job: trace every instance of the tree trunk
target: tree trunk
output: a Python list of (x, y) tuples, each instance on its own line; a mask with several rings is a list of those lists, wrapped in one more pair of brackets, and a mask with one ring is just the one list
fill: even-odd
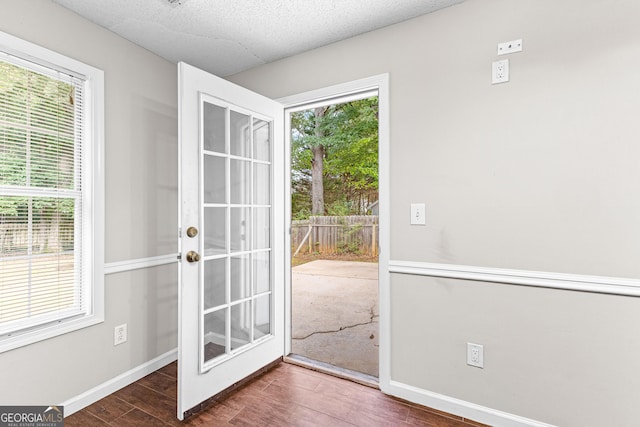
[(312, 162), (312, 215), (324, 215), (324, 200), (323, 177), (323, 169), (324, 147), (323, 145), (319, 145), (312, 148), (313, 159)]
[[(312, 215), (324, 215), (324, 199), (323, 176), (323, 163), (325, 151), (325, 148), (323, 144), (319, 144), (311, 148), (313, 157), (312, 160)], [(315, 116), (315, 136), (319, 138), (324, 137), (324, 132), (321, 126), (321, 122), (326, 110), (323, 106), (314, 110)]]

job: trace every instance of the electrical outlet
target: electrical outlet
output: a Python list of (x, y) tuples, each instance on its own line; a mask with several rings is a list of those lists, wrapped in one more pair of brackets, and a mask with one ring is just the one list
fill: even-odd
[(471, 366), (482, 368), (484, 367), (484, 362), (483, 345), (475, 344), (471, 343), (467, 343), (467, 364)]
[(492, 84), (503, 83), (509, 81), (509, 60), (507, 59), (496, 61), (492, 63)]
[(116, 326), (114, 329), (114, 346), (121, 344), (127, 341), (127, 324), (121, 324), (123, 325)]

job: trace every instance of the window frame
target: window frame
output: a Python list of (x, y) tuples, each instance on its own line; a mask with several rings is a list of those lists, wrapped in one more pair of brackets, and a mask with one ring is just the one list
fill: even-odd
[(61, 319), (44, 323), (26, 330), (19, 330), (0, 337), (0, 353), (94, 325), (104, 321), (104, 139), (104, 71), (43, 47), (0, 31), (0, 59), (12, 56), (42, 66), (84, 78), (84, 112), (83, 123), (84, 129), (81, 140), (82, 150), (82, 168), (81, 172), (82, 188), (82, 264), (79, 268), (83, 277), (86, 307), (85, 314), (66, 319)]

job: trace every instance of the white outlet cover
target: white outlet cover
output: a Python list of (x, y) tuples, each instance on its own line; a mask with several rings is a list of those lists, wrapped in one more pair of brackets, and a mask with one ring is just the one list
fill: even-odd
[(121, 344), (127, 341), (127, 324), (121, 324), (123, 325), (116, 326), (114, 329), (114, 346)]
[(472, 343), (467, 343), (467, 365), (482, 368), (484, 367), (484, 358), (483, 345), (476, 344)]
[(504, 83), (509, 81), (509, 62), (508, 58), (503, 60), (495, 61), (492, 64), (492, 84)]

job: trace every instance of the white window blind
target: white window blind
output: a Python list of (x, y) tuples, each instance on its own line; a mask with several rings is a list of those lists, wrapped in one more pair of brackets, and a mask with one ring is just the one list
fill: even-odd
[(83, 146), (84, 80), (80, 77), (5, 54), (0, 55), (0, 336), (5, 336), (87, 314), (90, 309), (90, 288), (83, 273), (83, 234), (87, 224), (83, 224)]

